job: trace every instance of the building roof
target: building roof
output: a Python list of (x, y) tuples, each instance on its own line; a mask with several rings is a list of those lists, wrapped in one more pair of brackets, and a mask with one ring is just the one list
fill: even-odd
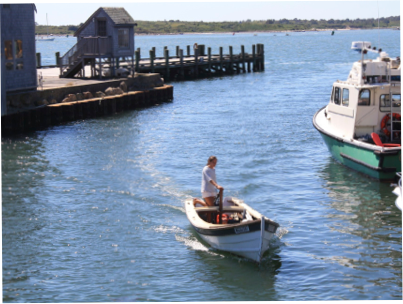
[(134, 24), (135, 22), (133, 19), (123, 7), (119, 8), (113, 7), (101, 7), (110, 17), (115, 24), (116, 25), (130, 24)]
[(102, 10), (108, 15), (114, 24), (115, 25), (135, 25), (135, 21), (123, 7), (101, 7), (96, 11), (95, 11), (79, 29), (75, 32), (74, 36), (78, 36), (78, 35), (92, 20), (98, 13)]

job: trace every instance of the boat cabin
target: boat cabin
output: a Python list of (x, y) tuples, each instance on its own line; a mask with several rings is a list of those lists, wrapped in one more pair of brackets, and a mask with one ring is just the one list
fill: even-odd
[(330, 100), (326, 110), (326, 116), (328, 121), (328, 125), (333, 133), (340, 137), (348, 139), (368, 140), (373, 132), (377, 133), (382, 137), (383, 141), (398, 141), (400, 144), (400, 136), (401, 128), (400, 124), (401, 106), (401, 67), (400, 58), (392, 59), (388, 57), (386, 53), (380, 53), (380, 57), (375, 60), (362, 60), (355, 63), (346, 81), (336, 81), (333, 86)]

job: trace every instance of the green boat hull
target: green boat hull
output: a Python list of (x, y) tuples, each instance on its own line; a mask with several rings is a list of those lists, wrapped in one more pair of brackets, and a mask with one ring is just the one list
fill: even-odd
[(380, 151), (367, 149), (359, 146), (341, 141), (319, 131), (333, 157), (338, 161), (347, 166), (355, 170), (380, 180), (395, 180), (397, 172), (401, 172), (401, 150), (396, 150), (388, 152), (382, 152)]

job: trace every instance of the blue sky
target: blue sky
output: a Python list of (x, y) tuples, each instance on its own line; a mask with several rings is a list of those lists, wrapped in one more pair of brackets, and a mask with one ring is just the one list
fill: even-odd
[(260, 20), (273, 19), (278, 20), (283, 18), (290, 19), (296, 18), (301, 19), (355, 19), (376, 18), (381, 17), (400, 16), (400, 0), (388, 1), (383, 0), (373, 1), (274, 1), (266, 0), (254, 1), (222, 0), (218, 2), (211, 0), (204, 1), (182, 0), (176, 1), (154, 0), (144, 1), (136, 0), (128, 2), (121, 1), (117, 2), (106, 1), (88, 2), (73, 1), (69, 3), (55, 3), (35, 2), (37, 8), (36, 21), (40, 24), (46, 24), (46, 13), (48, 17), (49, 25), (77, 25), (83, 22), (97, 9), (102, 6), (113, 7), (124, 7), (135, 20), (146, 20), (150, 21), (165, 20), (198, 21), (240, 21), (249, 19), (254, 20)]

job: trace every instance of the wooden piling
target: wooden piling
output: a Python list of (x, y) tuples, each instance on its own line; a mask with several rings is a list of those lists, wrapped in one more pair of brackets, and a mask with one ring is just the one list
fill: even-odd
[(198, 45), (198, 55), (201, 56), (205, 56), (205, 45)]
[(246, 73), (245, 60), (245, 49), (244, 45), (241, 45), (241, 49), (242, 63), (242, 69), (243, 73)]
[(265, 70), (264, 51), (264, 44), (260, 44), (261, 48), (261, 52), (260, 54), (261, 60), (260, 58), (261, 64), (261, 71), (264, 71)]
[(135, 71), (138, 72), (140, 71), (140, 65), (141, 55), (140, 50), (136, 50), (135, 53)]
[(166, 81), (169, 81), (170, 77), (170, 73), (169, 56), (169, 50), (166, 48), (164, 51), (165, 58), (166, 72)]
[(37, 67), (41, 67), (42, 66), (41, 63), (41, 53), (36, 53), (36, 65)]
[(56, 64), (58, 66), (60, 66), (60, 61), (59, 63), (60, 57), (60, 52), (56, 52), (55, 54)]
[(211, 68), (211, 47), (208, 47), (208, 73), (210, 74), (212, 73)]
[(197, 77), (198, 77), (198, 71), (199, 73), (198, 68), (198, 50), (197, 45), (194, 50), (194, 52), (195, 65), (194, 70), (195, 68), (194, 73), (194, 76)]
[(184, 79), (184, 68), (183, 53), (183, 49), (181, 49), (179, 50), (180, 62), (180, 78), (183, 79)]
[(220, 47), (219, 50), (219, 55), (220, 69), (220, 73), (223, 73), (223, 47)]
[(150, 53), (150, 67), (151, 73), (154, 73), (154, 64), (155, 50), (151, 49), (149, 53)]
[(229, 68), (229, 72), (232, 74), (234, 72), (233, 67), (233, 47), (231, 46), (229, 46), (229, 53), (230, 59)]
[(256, 72), (257, 71), (256, 62), (256, 45), (252, 45), (252, 56), (253, 68), (253, 72)]

